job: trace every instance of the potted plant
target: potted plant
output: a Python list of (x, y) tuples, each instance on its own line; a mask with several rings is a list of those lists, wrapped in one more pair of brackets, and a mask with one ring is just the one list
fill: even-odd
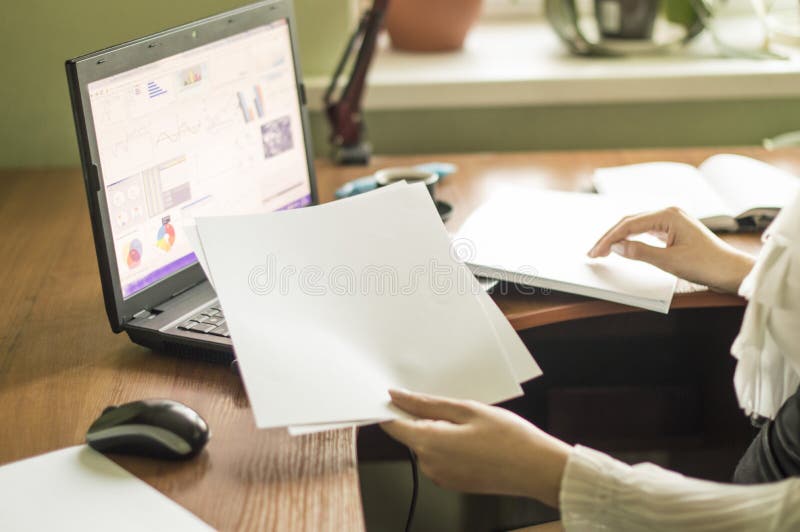
[(418, 52), (441, 52), (461, 49), (468, 33), (481, 14), (482, 0), (391, 0), (386, 15), (386, 25), (393, 47), (399, 50)]

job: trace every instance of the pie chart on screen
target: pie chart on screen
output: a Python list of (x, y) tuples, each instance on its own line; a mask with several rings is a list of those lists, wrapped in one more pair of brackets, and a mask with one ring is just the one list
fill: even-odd
[(128, 244), (126, 250), (126, 261), (129, 269), (133, 269), (139, 266), (141, 262), (143, 247), (141, 241), (137, 238), (133, 238)]
[(169, 223), (164, 223), (159, 229), (157, 236), (157, 246), (161, 249), (166, 252), (170, 251), (175, 241), (175, 231), (173, 226)]

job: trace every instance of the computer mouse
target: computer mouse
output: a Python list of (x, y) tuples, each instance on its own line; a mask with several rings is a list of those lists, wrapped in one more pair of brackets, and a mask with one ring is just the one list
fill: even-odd
[(101, 415), (90, 427), (86, 435), (86, 441), (90, 447), (98, 451), (168, 459), (186, 459), (194, 456), (200, 452), (210, 438), (210, 431), (207, 423), (199, 414), (184, 404), (175, 401), (163, 399), (148, 399), (106, 408)]

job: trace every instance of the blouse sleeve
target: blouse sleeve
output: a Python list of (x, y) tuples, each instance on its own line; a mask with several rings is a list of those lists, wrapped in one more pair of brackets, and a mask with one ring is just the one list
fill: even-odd
[(740, 287), (739, 292), (749, 300), (739, 334), (734, 342), (731, 352), (738, 361), (734, 378), (734, 384), (740, 405), (747, 415), (772, 419), (782, 404), (797, 390), (800, 383), (800, 291), (800, 192), (778, 215), (764, 234), (764, 245), (753, 268)]
[(600, 452), (577, 445), (571, 452), (562, 481), (560, 496), (562, 523), (566, 531), (637, 531), (641, 530), (662, 531), (758, 531), (770, 532), (800, 530), (800, 478), (790, 478), (779, 482), (746, 486), (713, 482), (689, 478), (648, 463), (630, 466)]

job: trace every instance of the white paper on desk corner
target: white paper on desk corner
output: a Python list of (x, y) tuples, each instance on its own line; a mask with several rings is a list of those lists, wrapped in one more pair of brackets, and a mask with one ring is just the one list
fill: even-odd
[[(470, 288), (459, 290), (453, 281), (457, 274), (475, 283), (468, 269), (450, 256), (449, 238), (423, 185), (409, 185), (321, 206), (264, 215), (197, 219), (204, 252), (232, 335), (243, 378), (259, 428), (396, 418), (398, 413), (389, 403), (387, 389), (397, 387), (491, 403), (521, 395), (521, 387), (481, 301)], [(380, 285), (392, 295), (381, 295), (370, 283), (378, 274), (396, 282)], [(524, 368), (532, 375), (538, 370), (532, 362)], [(277, 274), (273, 280), (265, 272)]]
[(0, 468), (0, 530), (57, 530), (61, 532), (104, 532), (110, 530), (125, 532), (154, 531), (209, 531), (214, 530), (194, 515), (99, 453), (84, 445), (64, 449), (5, 465)]

